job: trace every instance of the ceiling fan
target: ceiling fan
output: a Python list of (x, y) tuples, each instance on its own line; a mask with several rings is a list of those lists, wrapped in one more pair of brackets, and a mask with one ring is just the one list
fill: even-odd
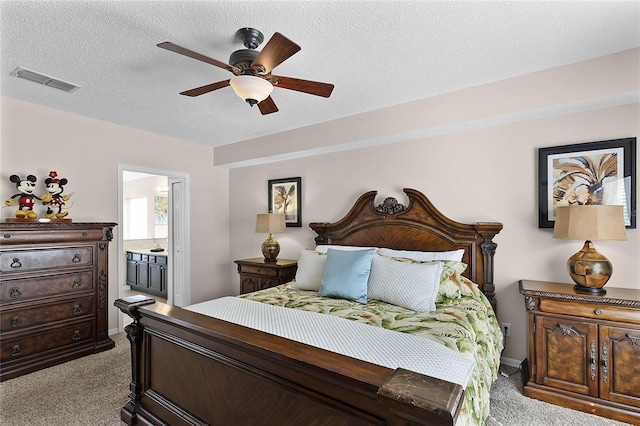
[(292, 90), (328, 98), (332, 92), (334, 85), (330, 84), (275, 75), (271, 73), (274, 68), (299, 51), (301, 47), (278, 32), (274, 34), (261, 51), (255, 50), (264, 40), (263, 34), (259, 30), (252, 28), (241, 28), (236, 33), (236, 37), (242, 41), (246, 48), (232, 52), (228, 64), (209, 57), (169, 42), (159, 43), (158, 47), (199, 60), (234, 73), (232, 78), (185, 91), (179, 94), (192, 97), (202, 95), (228, 86), (232, 87), (236, 94), (252, 106), (257, 104), (262, 116), (279, 111), (270, 95), (274, 87)]

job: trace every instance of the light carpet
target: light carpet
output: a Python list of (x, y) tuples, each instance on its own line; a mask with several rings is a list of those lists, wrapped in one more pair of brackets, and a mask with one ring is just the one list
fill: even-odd
[[(85, 357), (0, 383), (0, 426), (121, 426), (120, 409), (128, 400), (130, 376), (130, 357), (129, 344), (123, 332), (110, 337), (117, 343), (114, 349)], [(516, 372), (509, 377), (500, 376), (491, 391), (491, 414), (485, 426), (583, 426), (626, 425), (619, 422), (560, 407), (523, 396), (520, 373)], [(505, 371), (514, 370), (504, 366)]]

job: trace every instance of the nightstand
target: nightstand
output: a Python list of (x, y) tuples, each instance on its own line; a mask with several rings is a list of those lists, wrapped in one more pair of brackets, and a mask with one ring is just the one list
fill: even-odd
[(520, 293), (525, 297), (525, 304), (528, 315), (528, 373), (529, 377), (524, 387), (524, 395), (558, 405), (634, 424), (640, 424), (640, 309), (640, 290), (606, 287), (606, 294), (600, 295), (577, 292), (571, 284), (522, 280), (519, 284)]
[(293, 280), (297, 270), (297, 260), (279, 259), (275, 262), (265, 262), (263, 257), (258, 258), (245, 259), (233, 261), (238, 265), (238, 271), (240, 278), (240, 294), (243, 294), (283, 284)]

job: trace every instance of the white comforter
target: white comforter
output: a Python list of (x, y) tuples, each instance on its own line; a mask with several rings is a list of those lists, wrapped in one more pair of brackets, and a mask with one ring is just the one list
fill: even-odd
[(447, 347), (428, 339), (371, 326), (328, 315), (280, 307), (235, 297), (225, 297), (189, 306), (185, 308), (189, 310), (306, 344), (393, 369), (402, 368), (458, 384), (465, 388), (471, 377), (473, 368), (473, 362)]

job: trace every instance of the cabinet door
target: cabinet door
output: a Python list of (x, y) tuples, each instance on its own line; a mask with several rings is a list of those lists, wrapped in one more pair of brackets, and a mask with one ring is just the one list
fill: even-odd
[(617, 327), (600, 326), (600, 335), (601, 377), (600, 376), (601, 397), (608, 400), (637, 407), (640, 407), (640, 330)]
[(586, 395), (598, 396), (598, 328), (596, 324), (578, 321), (569, 318), (536, 316), (536, 383)]
[(166, 291), (166, 269), (164, 265), (158, 264), (149, 264), (149, 288), (154, 290), (160, 292)]
[(149, 264), (145, 262), (139, 262), (138, 264), (137, 275), (137, 284), (138, 286), (146, 289), (149, 285)]
[(280, 283), (281, 282), (277, 279), (261, 278), (259, 280), (259, 286), (258, 290), (261, 290), (279, 285)]
[(127, 285), (132, 286), (136, 286), (137, 284), (137, 268), (138, 262), (129, 260), (127, 261), (126, 280)]
[(240, 275), (241, 286), (240, 293), (244, 294), (256, 291), (258, 290), (258, 278), (246, 275)]

